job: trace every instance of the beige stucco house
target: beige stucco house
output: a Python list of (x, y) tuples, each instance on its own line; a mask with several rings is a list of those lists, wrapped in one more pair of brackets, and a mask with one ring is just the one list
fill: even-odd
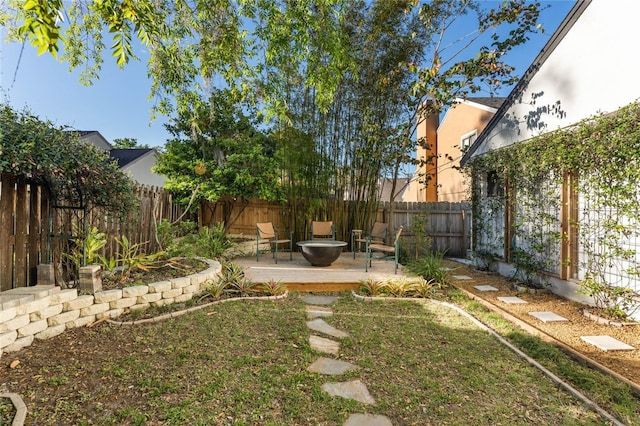
[(497, 97), (473, 97), (475, 98), (460, 99), (450, 108), (446, 112), (441, 120), (435, 115), (420, 118), (417, 125), (417, 140), (425, 140), (429, 148), (417, 147), (417, 159), (427, 159), (434, 156), (433, 161), (418, 168), (404, 196), (404, 201), (420, 201), (435, 202), (439, 201), (456, 202), (468, 200), (469, 191), (465, 176), (459, 169), (461, 156), (476, 139), (491, 119), (505, 98)]

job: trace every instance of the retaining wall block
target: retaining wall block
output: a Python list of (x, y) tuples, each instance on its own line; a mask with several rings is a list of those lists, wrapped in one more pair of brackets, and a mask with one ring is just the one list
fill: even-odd
[(140, 304), (147, 304), (153, 302), (155, 302), (163, 298), (161, 293), (147, 293), (147, 294), (140, 296), (137, 297), (137, 303)]
[(150, 303), (138, 303), (134, 305), (129, 308), (133, 311), (138, 310), (144, 310), (150, 308)]
[(44, 309), (50, 306), (50, 296), (45, 296), (45, 297), (28, 302), (20, 305), (16, 307), (17, 315), (27, 314)]
[(99, 313), (105, 312), (110, 309), (110, 304), (108, 303), (101, 303), (97, 304), (94, 304), (85, 308), (80, 309), (80, 317), (90, 316), (94, 316)]
[(200, 290), (200, 285), (189, 285), (191, 286), (187, 286), (182, 289), (183, 293), (184, 294), (189, 293), (194, 294), (199, 292)]
[(63, 304), (55, 304), (57, 305), (52, 305), (42, 310), (30, 313), (30, 321), (36, 321), (48, 318), (61, 313), (63, 309)]
[(15, 342), (17, 338), (17, 330), (13, 330), (5, 333), (0, 333), (0, 348), (4, 348)]
[(107, 290), (98, 292), (94, 294), (94, 303), (98, 304), (105, 303), (109, 303), (119, 299), (123, 297), (123, 291), (120, 289), (115, 289), (111, 290)]
[(149, 293), (149, 287), (146, 285), (137, 285), (139, 286), (126, 287), (122, 289), (122, 297), (124, 298), (141, 296)]
[(172, 283), (169, 281), (159, 281), (161, 282), (152, 283), (148, 285), (149, 291), (149, 293), (161, 293), (172, 289)]
[(182, 288), (178, 288), (170, 290), (169, 290), (162, 293), (162, 298), (165, 299), (172, 299), (176, 297), (177, 296), (182, 294)]
[(30, 335), (34, 335), (48, 328), (48, 323), (46, 319), (42, 320), (31, 322), (27, 325), (18, 329), (18, 337), (24, 337)]
[(89, 307), (94, 303), (94, 295), (81, 295), (75, 299), (65, 303), (63, 303), (63, 311), (68, 311), (77, 310)]
[(67, 329), (81, 327), (93, 322), (96, 320), (96, 315), (88, 315), (90, 316), (86, 316), (80, 317), (76, 319), (65, 324), (65, 325)]
[(122, 309), (135, 305), (137, 302), (137, 297), (129, 297), (127, 298), (123, 298), (110, 302), (109, 305), (110, 309)]
[(5, 347), (4, 350), (6, 352), (15, 352), (20, 350), (31, 345), (32, 344), (34, 340), (34, 336), (33, 335), (29, 335), (21, 338), (16, 339), (13, 343)]
[(30, 316), (27, 314), (24, 314), (17, 316), (11, 320), (5, 322), (0, 324), (0, 333), (4, 333), (17, 330), (29, 324), (30, 322)]
[(177, 278), (174, 278), (169, 280), (172, 284), (172, 288), (175, 289), (182, 288), (190, 285), (191, 281), (189, 277), (181, 277)]
[(34, 337), (37, 339), (43, 340), (51, 338), (63, 333), (66, 329), (66, 325), (65, 324), (61, 324), (51, 327), (49, 327), (44, 330), (40, 332), (35, 334)]
[(200, 285), (209, 279), (210, 279), (210, 275), (203, 273), (199, 273), (188, 276), (190, 279), (191, 285)]
[(60, 325), (65, 325), (69, 322), (76, 320), (80, 317), (80, 310), (78, 309), (76, 310), (68, 311), (54, 316), (47, 319), (49, 326), (53, 327)]
[(63, 304), (72, 301), (78, 297), (78, 289), (65, 289), (51, 295), (50, 296), (50, 301), (51, 305), (59, 304)]
[(161, 307), (165, 305), (173, 303), (174, 299), (164, 299), (164, 298), (154, 302), (149, 303), (154, 307)]
[(174, 300), (175, 303), (182, 303), (191, 300), (193, 296), (193, 293), (183, 293), (183, 294), (176, 296)]
[(17, 312), (15, 307), (11, 307), (6, 309), (0, 310), (0, 323), (11, 320), (17, 316)]

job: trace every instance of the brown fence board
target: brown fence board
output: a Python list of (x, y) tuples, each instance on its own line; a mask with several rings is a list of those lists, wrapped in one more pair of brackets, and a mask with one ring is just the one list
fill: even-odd
[(0, 184), (0, 276), (0, 290), (7, 290), (13, 288), (13, 242), (14, 236), (13, 231), (14, 227), (13, 220), (13, 210), (15, 195), (14, 187), (15, 185), (15, 179), (11, 175), (3, 173), (1, 176), (2, 181)]
[[(69, 253), (73, 246), (82, 243), (78, 238), (83, 229), (84, 211), (73, 208), (51, 208), (48, 193), (38, 186), (30, 184), (9, 174), (3, 173), (0, 177), (0, 291), (35, 284), (37, 280), (37, 264), (42, 263), (54, 263), (57, 280), (63, 279), (64, 271), (60, 266), (64, 258), (63, 253)], [(160, 249), (155, 234), (156, 224), (164, 219), (174, 222), (180, 219), (188, 219), (183, 214), (183, 209), (172, 202), (172, 197), (161, 188), (153, 187), (137, 187), (135, 195), (138, 199), (140, 208), (125, 219), (118, 220), (99, 209), (88, 209), (87, 228), (97, 227), (99, 231), (107, 234), (107, 244), (102, 254), (108, 258), (117, 257), (120, 249), (115, 241), (115, 237), (121, 238), (124, 234), (134, 244), (141, 244), (140, 250), (150, 253)], [(70, 235), (77, 239), (69, 239)]]
[(15, 260), (14, 283), (18, 283), (27, 282), (27, 265), (28, 259), (27, 238), (29, 219), (28, 188), (24, 179), (18, 179), (16, 183), (16, 203), (14, 212), (15, 216), (15, 247), (14, 252)]

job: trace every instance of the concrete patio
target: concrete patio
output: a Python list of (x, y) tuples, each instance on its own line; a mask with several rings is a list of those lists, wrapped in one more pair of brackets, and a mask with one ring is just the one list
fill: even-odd
[(258, 262), (254, 255), (232, 258), (233, 263), (244, 267), (246, 277), (256, 282), (265, 282), (269, 280), (281, 281), (289, 290), (305, 292), (316, 291), (345, 291), (359, 288), (360, 281), (370, 279), (381, 280), (402, 276), (402, 266), (398, 264), (398, 274), (394, 274), (394, 260), (374, 259), (368, 272), (365, 272), (365, 253), (357, 252), (354, 260), (352, 252), (343, 252), (338, 259), (329, 266), (323, 267), (312, 266), (299, 252), (293, 252), (293, 259), (289, 261), (289, 252), (278, 252), (278, 263), (276, 264), (271, 253), (261, 254)]

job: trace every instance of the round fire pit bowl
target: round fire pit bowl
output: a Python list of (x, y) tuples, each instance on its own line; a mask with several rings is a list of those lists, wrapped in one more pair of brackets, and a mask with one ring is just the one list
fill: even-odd
[(330, 240), (308, 240), (297, 242), (297, 244), (301, 249), (303, 257), (313, 265), (311, 266), (330, 266), (340, 255), (347, 242)]

